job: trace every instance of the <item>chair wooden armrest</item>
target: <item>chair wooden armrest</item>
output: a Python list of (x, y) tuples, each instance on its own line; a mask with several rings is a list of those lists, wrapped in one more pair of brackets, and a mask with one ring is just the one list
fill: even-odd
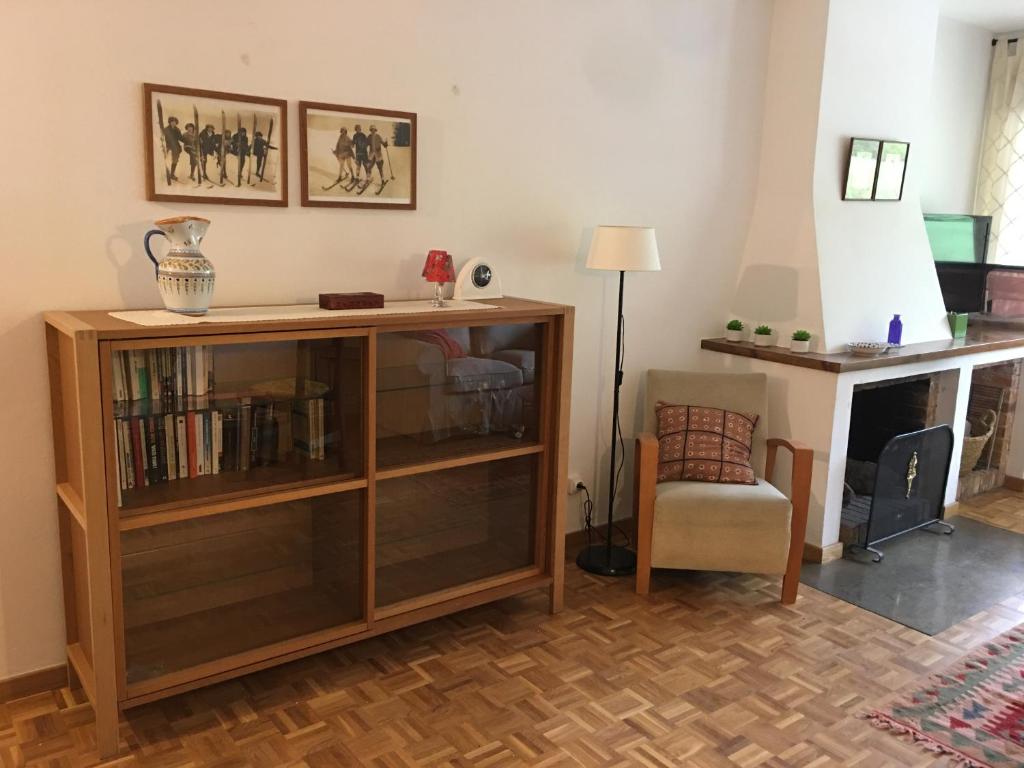
[(657, 438), (652, 433), (642, 433), (637, 436), (634, 463), (634, 518), (636, 525), (636, 538), (637, 558), (635, 590), (637, 594), (647, 594), (649, 590), (651, 566), (651, 550), (653, 523), (653, 516), (659, 446)]
[(765, 479), (771, 482), (779, 446), (789, 450), (792, 455), (791, 497), (792, 513), (789, 553), (783, 583), (781, 603), (790, 605), (796, 601), (806, 532), (813, 459), (813, 450), (802, 443), (778, 438), (767, 439), (767, 451), (765, 467)]

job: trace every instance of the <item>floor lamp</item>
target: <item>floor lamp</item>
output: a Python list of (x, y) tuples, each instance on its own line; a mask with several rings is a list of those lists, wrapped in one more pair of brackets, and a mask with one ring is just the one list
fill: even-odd
[(624, 323), (623, 311), (624, 277), (626, 271), (660, 271), (660, 263), (654, 228), (645, 227), (601, 226), (595, 230), (586, 264), (586, 268), (619, 272), (619, 283), (614, 388), (610, 469), (606, 540), (604, 544), (589, 546), (580, 552), (576, 561), (579, 567), (589, 572), (612, 576), (633, 574), (636, 568), (636, 555), (625, 547), (612, 545), (613, 510), (617, 491), (617, 451), (619, 439), (619, 420), (620, 390), (623, 378), (622, 363)]

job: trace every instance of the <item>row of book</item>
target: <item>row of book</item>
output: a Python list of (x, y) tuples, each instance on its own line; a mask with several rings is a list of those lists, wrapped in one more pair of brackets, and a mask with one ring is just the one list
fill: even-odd
[(273, 465), (288, 459), (294, 453), (311, 460), (323, 460), (333, 436), (325, 431), (325, 420), (328, 424), (332, 404), (319, 397), (289, 401), (247, 402), (235, 409), (190, 411), (183, 413), (115, 419), (119, 506), (122, 492), (178, 480)]
[(209, 346), (189, 346), (115, 351), (112, 356), (113, 378), (113, 394), (115, 401), (152, 400), (205, 396), (214, 390), (214, 359), (213, 348)]

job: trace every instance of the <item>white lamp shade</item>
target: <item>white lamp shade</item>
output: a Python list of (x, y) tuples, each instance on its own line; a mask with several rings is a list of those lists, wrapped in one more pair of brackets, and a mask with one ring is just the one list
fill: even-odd
[(660, 271), (661, 267), (654, 228), (648, 227), (613, 226), (600, 226), (595, 229), (585, 267), (592, 269), (619, 271)]

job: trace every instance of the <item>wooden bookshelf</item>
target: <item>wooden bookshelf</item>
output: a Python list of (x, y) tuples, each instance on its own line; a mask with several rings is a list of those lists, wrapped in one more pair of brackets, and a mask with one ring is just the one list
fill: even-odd
[(69, 669), (95, 709), (98, 745), (103, 758), (118, 753), (118, 714), (128, 708), (486, 602), (544, 587), (553, 613), (562, 603), (565, 492), (573, 310), (561, 305), (512, 298), (490, 301), (494, 309), (254, 323), (142, 327), (94, 311), (45, 313)]

